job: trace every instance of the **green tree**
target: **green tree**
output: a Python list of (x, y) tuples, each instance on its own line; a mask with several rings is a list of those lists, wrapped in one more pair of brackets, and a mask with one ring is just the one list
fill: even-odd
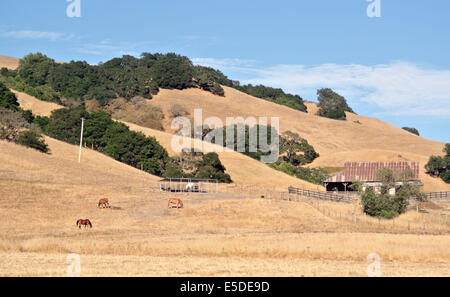
[(57, 139), (63, 141), (73, 144), (78, 144), (80, 140), (81, 126), (82, 118), (87, 118), (88, 114), (83, 107), (78, 107), (76, 108), (66, 108), (60, 109), (53, 111), (48, 124), (45, 131), (49, 136)]
[(229, 175), (225, 173), (226, 169), (221, 162), (217, 153), (209, 153), (203, 156), (203, 160), (196, 174), (196, 178), (212, 179), (216, 179), (220, 182), (227, 183), (231, 183), (232, 181)]
[(284, 161), (292, 164), (295, 166), (304, 165), (312, 163), (314, 160), (320, 156), (315, 150), (314, 147), (309, 144), (307, 140), (302, 138), (298, 134), (288, 131), (281, 135), (280, 140), (280, 155), (287, 154), (283, 159)]
[(428, 163), (425, 166), (426, 169), (428, 173), (434, 176), (439, 176), (442, 172), (446, 170), (447, 165), (448, 165), (445, 158), (444, 157), (436, 156), (431, 156)]
[(344, 112), (349, 112), (353, 113), (353, 111), (348, 105), (345, 98), (332, 90), (328, 88), (324, 88), (326, 89), (321, 89), (317, 91), (319, 104), (318, 105), (319, 109), (317, 114), (320, 116), (338, 120), (346, 120), (346, 113)]
[(48, 77), (55, 66), (55, 61), (40, 53), (30, 54), (21, 59), (17, 71), (19, 76), (24, 82), (33, 87), (41, 86), (46, 84)]
[(157, 60), (150, 69), (151, 74), (152, 78), (161, 88), (172, 89), (183, 89), (191, 87), (193, 85), (192, 81), (193, 75), (193, 66), (190, 60), (186, 57), (181, 56), (174, 53), (169, 53), (165, 55), (157, 55)]

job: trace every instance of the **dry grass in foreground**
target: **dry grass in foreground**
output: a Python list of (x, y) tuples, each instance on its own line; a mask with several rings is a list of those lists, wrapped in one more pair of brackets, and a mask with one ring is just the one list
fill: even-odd
[[(366, 276), (367, 262), (363, 261), (329, 261), (294, 259), (287, 261), (283, 259), (251, 259), (231, 257), (162, 257), (140, 256), (109, 256), (85, 255), (81, 258), (81, 275), (87, 277), (110, 276), (149, 276), (159, 277), (164, 276), (187, 277), (215, 277), (219, 276), (226, 277), (240, 276), (244, 277), (255, 276), (267, 277), (278, 276), (294, 277), (323, 276), (339, 276), (362, 277)], [(67, 268), (66, 255), (60, 254), (48, 254), (14, 253), (5, 255), (0, 253), (0, 276), (10, 276), (6, 271), (17, 271), (17, 276), (56, 276), (65, 277)], [(381, 276), (403, 277), (419, 275), (429, 277), (450, 276), (450, 269), (448, 264), (436, 264), (432, 265), (416, 263), (388, 263), (381, 262)]]
[[(241, 276), (282, 275), (302, 276), (329, 275), (364, 275), (367, 255), (374, 252), (380, 254), (386, 275), (429, 275), (450, 276), (450, 236), (446, 234), (437, 235), (423, 234), (392, 234), (388, 231), (377, 231), (325, 215), (309, 204), (266, 200), (228, 194), (218, 195), (181, 195), (186, 207), (181, 210), (167, 210), (168, 194), (153, 191), (157, 178), (117, 162), (94, 151), (85, 150), (82, 165), (77, 164), (77, 147), (49, 139), (52, 155), (47, 155), (9, 143), (0, 142), (0, 215), (3, 219), (0, 229), (0, 275), (15, 276), (19, 275), (64, 276), (67, 267), (66, 256), (70, 253), (81, 254), (83, 274), (94, 276), (106, 275), (211, 276), (237, 275)], [(91, 230), (79, 230), (75, 225), (76, 219), (89, 218), (95, 227)], [(113, 209), (98, 209), (95, 204), (103, 197), (109, 197)]]

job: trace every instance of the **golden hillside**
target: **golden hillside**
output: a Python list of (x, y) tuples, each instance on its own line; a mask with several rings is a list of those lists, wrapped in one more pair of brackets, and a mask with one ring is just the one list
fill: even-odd
[[(263, 180), (263, 187), (271, 189), (285, 190), (290, 186), (294, 186), (313, 190), (322, 189), (322, 187), (300, 180), (273, 169), (258, 161), (236, 152), (224, 152), (219, 154), (220, 159), (236, 184), (247, 186), (254, 186), (260, 184)], [(58, 104), (42, 101), (21, 92), (14, 91), (18, 98), (19, 103), (23, 108), (32, 110), (34, 114), (44, 116), (50, 115), (53, 110), (61, 108)], [(147, 135), (155, 137), (168, 151), (170, 155), (175, 155), (171, 148), (172, 135), (167, 133), (139, 126), (131, 123), (125, 123), (133, 130), (141, 132)]]
[(20, 59), (0, 55), (0, 68), (2, 68), (4, 67), (9, 69), (12, 70), (16, 69), (19, 65), (19, 63)]
[[(164, 124), (166, 131), (170, 131), (170, 109), (175, 103), (183, 106), (192, 116), (194, 109), (203, 109), (203, 118), (214, 116), (220, 118), (225, 122), (226, 117), (279, 117), (281, 133), (289, 130), (297, 133), (314, 146), (321, 156), (310, 166), (337, 167), (342, 167), (346, 161), (391, 161), (414, 160), (420, 161), (422, 166), (420, 175), (425, 185), (424, 191), (433, 191), (450, 190), (450, 186), (439, 179), (433, 178), (425, 174), (424, 166), (431, 155), (441, 155), (444, 143), (429, 140), (412, 134), (381, 120), (348, 113), (346, 121), (337, 121), (316, 116), (317, 106), (312, 103), (307, 103), (309, 113), (303, 113), (286, 107), (253, 97), (229, 87), (224, 87), (226, 97), (220, 97), (198, 89), (176, 90), (163, 90), (151, 100), (147, 100), (149, 104), (162, 108), (166, 117)], [(243, 182), (247, 184), (255, 184), (259, 176), (267, 178), (262, 172), (267, 172), (269, 180), (282, 177), (286, 180), (273, 182), (281, 186), (298, 184), (302, 187), (313, 188), (318, 187), (302, 182), (293, 183), (295, 179), (271, 169), (264, 165), (237, 154), (230, 154), (222, 153), (221, 158), (232, 176), (238, 182)], [(58, 106), (54, 104), (40, 101), (23, 93), (17, 92), (20, 104), (25, 108), (33, 110), (36, 114), (47, 115)], [(142, 130), (145, 134), (155, 136), (170, 151), (170, 135), (153, 130), (133, 125), (133, 129)], [(0, 59), (0, 68), (3, 61), (14, 61), (14, 57)], [(242, 158), (249, 160), (242, 163)], [(248, 172), (244, 173), (244, 167)]]
[[(420, 174), (425, 184), (425, 191), (444, 190), (449, 190), (450, 186), (439, 179), (432, 178), (425, 174), (424, 166), (431, 155), (441, 155), (445, 144), (416, 136), (381, 120), (348, 113), (346, 121), (338, 121), (319, 117), (313, 113), (318, 109), (315, 104), (307, 103), (310, 113), (303, 113), (292, 109), (250, 96), (232, 88), (225, 87), (225, 97), (219, 97), (198, 89), (178, 90), (162, 90), (150, 103), (163, 109), (169, 119), (169, 109), (175, 104), (183, 105), (192, 116), (195, 108), (203, 109), (203, 118), (214, 116), (221, 118), (225, 122), (225, 117), (280, 117), (280, 131), (282, 132), (290, 130), (299, 134), (315, 147), (321, 156), (311, 166), (321, 166), (342, 167), (346, 161), (380, 161), (417, 160), (421, 162), (422, 168)], [(169, 127), (168, 121), (165, 127)]]

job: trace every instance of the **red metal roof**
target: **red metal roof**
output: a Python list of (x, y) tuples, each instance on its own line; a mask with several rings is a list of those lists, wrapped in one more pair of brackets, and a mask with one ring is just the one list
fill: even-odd
[(400, 162), (348, 162), (344, 164), (345, 169), (341, 172), (332, 177), (325, 181), (326, 183), (345, 182), (361, 181), (366, 182), (380, 182), (376, 175), (377, 171), (383, 168), (388, 168), (394, 171), (405, 171), (410, 168), (414, 174), (410, 180), (419, 180), (419, 161), (402, 161)]

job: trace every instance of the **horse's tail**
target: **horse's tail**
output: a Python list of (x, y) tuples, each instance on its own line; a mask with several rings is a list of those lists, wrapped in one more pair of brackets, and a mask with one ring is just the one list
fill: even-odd
[(80, 221), (79, 219), (76, 223), (76, 226), (79, 226), (80, 222)]

